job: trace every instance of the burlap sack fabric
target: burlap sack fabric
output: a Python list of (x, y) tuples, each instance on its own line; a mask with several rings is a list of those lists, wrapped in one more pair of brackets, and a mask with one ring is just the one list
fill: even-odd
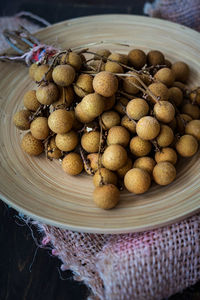
[[(43, 235), (42, 245), (51, 245), (53, 254), (58, 256), (63, 263), (61, 267), (62, 270), (71, 269), (74, 273), (75, 280), (82, 280), (90, 287), (91, 291), (90, 299), (125, 300), (153, 300), (166, 298), (173, 294), (182, 290), (200, 280), (200, 215), (198, 214), (183, 221), (166, 227), (146, 232), (114, 235), (95, 234), (81, 233), (64, 230), (51, 226), (35, 222), (34, 223)], [(165, 0), (145, 5), (145, 12), (150, 15), (173, 20), (200, 30), (200, 1), (196, 0)], [(31, 32), (35, 31), (39, 28), (23, 19), (15, 18), (0, 18), (0, 31), (4, 28), (16, 28), (16, 25), (21, 24), (25, 25)], [(1, 38), (0, 50), (4, 49), (5, 45)]]

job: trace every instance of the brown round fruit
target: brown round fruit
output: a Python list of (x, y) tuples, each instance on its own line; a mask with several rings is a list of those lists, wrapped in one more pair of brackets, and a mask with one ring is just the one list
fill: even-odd
[(149, 157), (141, 157), (137, 159), (136, 159), (133, 165), (133, 168), (138, 168), (142, 169), (146, 171), (151, 175), (156, 164), (156, 163), (153, 158)]
[(183, 100), (183, 93), (181, 89), (177, 87), (171, 87), (169, 90), (169, 101), (172, 101), (172, 105), (174, 103), (177, 107), (180, 106)]
[(103, 129), (106, 130), (112, 128), (114, 126), (115, 126), (119, 125), (121, 120), (119, 114), (117, 112), (113, 111), (107, 111), (102, 114), (101, 119), (103, 125)]
[(128, 102), (127, 106), (126, 107), (126, 112), (129, 117), (135, 120), (138, 120), (147, 115), (149, 111), (149, 106), (145, 100), (140, 98), (136, 98)]
[(173, 141), (174, 139), (174, 135), (172, 130), (169, 126), (161, 124), (160, 131), (160, 132), (156, 139), (157, 142), (160, 147), (166, 147), (170, 145)]
[(116, 76), (109, 72), (103, 71), (101, 72), (100, 72), (94, 77), (93, 82), (93, 87), (96, 93), (97, 93), (105, 97), (109, 97), (113, 96), (116, 92), (118, 88), (118, 80), (116, 77)]
[[(148, 87), (150, 91), (155, 97), (159, 98), (159, 100), (163, 101), (167, 101), (169, 97), (169, 95), (168, 88), (163, 83), (159, 82), (160, 83), (153, 83), (148, 86)], [(150, 96), (151, 100), (153, 100), (155, 103), (155, 100), (151, 97)]]
[(21, 130), (28, 130), (30, 127), (30, 121), (29, 119), (31, 115), (31, 112), (27, 110), (21, 110), (17, 112), (16, 112), (13, 118), (13, 121), (16, 127)]
[(93, 119), (100, 115), (104, 110), (104, 102), (105, 104), (104, 98), (100, 95), (96, 93), (91, 93), (93, 94), (89, 94), (84, 97), (81, 102), (81, 108), (84, 114)]
[(62, 55), (61, 60), (61, 64), (68, 64), (72, 66), (76, 71), (79, 71), (82, 65), (82, 61), (80, 55), (76, 54), (78, 53), (72, 52), (68, 52), (70, 53), (64, 54)]
[(37, 110), (40, 106), (40, 102), (37, 100), (36, 95), (36, 91), (34, 90), (30, 90), (26, 92), (23, 99), (24, 104), (25, 108), (31, 111), (37, 111)]
[(129, 192), (137, 194), (141, 194), (146, 192), (150, 187), (151, 183), (151, 179), (149, 173), (145, 170), (138, 168), (133, 168), (127, 172), (124, 178), (124, 182), (125, 186)]
[(118, 204), (120, 196), (120, 193), (116, 186), (112, 184), (108, 184), (98, 187), (96, 187), (93, 193), (93, 197), (94, 201), (97, 206), (98, 207), (102, 209), (109, 209), (113, 208)]
[(142, 50), (138, 49), (135, 49), (131, 50), (128, 54), (128, 60), (129, 64), (135, 68), (135, 69), (140, 70), (146, 63), (146, 55)]
[(55, 136), (53, 136), (50, 140), (47, 151), (47, 154), (48, 158), (53, 159), (57, 159), (61, 158), (62, 154), (61, 150), (57, 148), (55, 141)]
[(129, 119), (127, 115), (125, 115), (121, 120), (121, 125), (130, 131), (130, 132), (135, 134), (136, 132), (136, 122), (133, 120)]
[(45, 105), (50, 105), (54, 102), (58, 100), (59, 94), (59, 92), (57, 87), (54, 83), (50, 83), (46, 84), (47, 83), (40, 85), (37, 90), (36, 93), (37, 100), (42, 104)]
[(56, 110), (52, 113), (50, 115), (48, 119), (48, 125), (51, 130), (56, 133), (65, 133), (71, 130), (73, 123), (73, 118), (71, 114), (67, 111), (63, 109), (59, 109), (57, 110)]
[(177, 155), (175, 150), (169, 147), (165, 148), (161, 148), (163, 149), (159, 152), (156, 152), (155, 155), (155, 161), (158, 163), (165, 161), (167, 161), (173, 164), (173, 165), (176, 164), (177, 160)]
[(93, 153), (98, 152), (99, 148), (100, 138), (100, 132), (96, 131), (90, 131), (92, 132), (84, 133), (81, 139), (81, 144), (84, 150), (88, 152), (89, 153)]
[(117, 175), (113, 172), (105, 168), (100, 168), (100, 169), (96, 171), (95, 175), (93, 177), (93, 182), (96, 187), (105, 184), (110, 184), (117, 185)]
[(147, 57), (147, 63), (149, 66), (154, 65), (154, 66), (157, 65), (163, 65), (165, 63), (165, 59), (163, 54), (159, 51), (155, 50), (152, 50), (148, 52)]
[(76, 73), (75, 72), (74, 68), (69, 65), (57, 65), (53, 70), (52, 74), (53, 80), (57, 85), (62, 86), (68, 86), (72, 84), (75, 78)]
[(107, 61), (105, 65), (105, 71), (113, 73), (124, 73), (123, 67), (116, 62)]
[(163, 161), (165, 162), (161, 162), (156, 165), (153, 170), (153, 177), (155, 182), (160, 185), (167, 185), (174, 181), (174, 180), (176, 176), (176, 170), (174, 166), (169, 162)]
[(109, 145), (116, 144), (120, 145), (124, 147), (127, 147), (129, 143), (130, 139), (130, 134), (128, 130), (122, 126), (113, 126), (113, 127), (109, 129), (107, 137), (107, 144)]
[(39, 66), (35, 69), (34, 75), (34, 79), (36, 82), (40, 82), (45, 76), (45, 80), (50, 81), (52, 81), (52, 72), (53, 71), (49, 70), (49, 65), (43, 64)]
[(139, 88), (137, 88), (141, 86), (141, 85), (137, 78), (139, 78), (140, 80), (140, 78), (137, 74), (133, 72), (131, 72), (127, 73), (134, 76), (129, 76), (124, 78), (123, 81), (123, 89), (126, 93), (134, 95), (138, 93), (139, 92)]
[(175, 113), (175, 109), (173, 105), (168, 101), (158, 101), (154, 106), (154, 114), (156, 118), (160, 121), (164, 123), (168, 123), (172, 121), (174, 119)]
[(120, 178), (124, 178), (125, 174), (131, 169), (133, 164), (131, 158), (128, 157), (127, 162), (123, 167), (117, 170), (117, 174)]
[(171, 68), (175, 75), (175, 79), (176, 81), (180, 81), (184, 83), (188, 80), (189, 74), (190, 72), (189, 67), (186, 63), (179, 61), (180, 62), (175, 62), (172, 66)]
[(160, 131), (160, 125), (158, 121), (154, 118), (150, 116), (146, 116), (142, 118), (137, 122), (136, 129), (136, 131), (139, 137), (145, 140), (151, 140), (157, 137)]
[(130, 142), (130, 149), (132, 154), (137, 157), (141, 157), (149, 154), (152, 148), (152, 144), (149, 141), (141, 139), (139, 136), (136, 136), (132, 138)]
[(183, 157), (190, 157), (194, 155), (197, 152), (198, 148), (198, 143), (196, 139), (191, 135), (186, 134), (186, 135), (181, 136), (181, 137), (176, 144), (176, 149), (179, 155), (181, 155)]
[(78, 133), (72, 130), (66, 133), (61, 134), (57, 134), (55, 139), (56, 145), (60, 150), (68, 152), (74, 150), (78, 144), (79, 140), (78, 137)]
[(127, 153), (125, 149), (120, 145), (114, 144), (116, 145), (111, 145), (107, 147), (102, 156), (102, 163), (104, 167), (110, 170), (115, 171), (121, 168), (126, 164), (127, 160)]
[(155, 73), (154, 78), (158, 81), (162, 82), (164, 84), (168, 87), (172, 86), (175, 80), (175, 76), (172, 70), (168, 68), (163, 68), (156, 72), (156, 75)]
[(193, 136), (199, 141), (200, 141), (200, 120), (193, 120), (189, 122), (186, 125), (185, 129), (185, 133)]
[(72, 152), (72, 153), (67, 154), (64, 158), (62, 162), (62, 168), (67, 174), (75, 176), (81, 173), (83, 169), (83, 162), (80, 155), (76, 153)]
[(25, 134), (21, 142), (21, 146), (22, 150), (26, 152), (28, 154), (32, 156), (37, 156), (41, 154), (44, 150), (44, 146), (42, 142), (43, 141), (38, 140), (32, 136), (33, 135), (29, 132)]
[(183, 105), (182, 108), (182, 113), (185, 114), (186, 114), (192, 117), (192, 119), (199, 119), (200, 115), (200, 110), (198, 106), (199, 105), (194, 105), (190, 103), (187, 103)]
[(93, 93), (93, 87), (92, 83), (93, 81), (93, 77), (91, 75), (87, 74), (80, 74), (76, 81), (74, 86), (74, 90), (76, 94), (77, 95), (82, 98), (91, 93)]
[(31, 122), (30, 129), (32, 136), (39, 140), (43, 140), (47, 138), (49, 134), (50, 130), (49, 131), (48, 120), (46, 117), (37, 117), (36, 119)]

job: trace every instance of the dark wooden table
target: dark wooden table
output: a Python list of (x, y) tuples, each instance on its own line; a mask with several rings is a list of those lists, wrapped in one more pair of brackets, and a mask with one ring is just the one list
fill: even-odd
[[(0, 201), (0, 218), (1, 222), (0, 231), (0, 300), (42, 300), (46, 299), (51, 300), (82, 300), (86, 299), (89, 292), (84, 284), (73, 281), (71, 271), (62, 272), (59, 270), (61, 263), (56, 257), (52, 256), (50, 250), (44, 250), (37, 247), (34, 241), (29, 228), (18, 219), (18, 213), (14, 210), (7, 207), (4, 203)], [(57, 22), (71, 18), (88, 15), (110, 13), (118, 13), (143, 14), (143, 6), (146, 0), (100, 0), (96, 1), (88, 0), (59, 0), (55, 1), (49, 0), (8, 0), (0, 2), (0, 16), (13, 15), (18, 12), (24, 10), (37, 14), (52, 23)], [(184, 291), (184, 293), (173, 296), (169, 300), (196, 300), (200, 299), (200, 282), (197, 285)], [(42, 238), (34, 228), (34, 236), (39, 240)]]

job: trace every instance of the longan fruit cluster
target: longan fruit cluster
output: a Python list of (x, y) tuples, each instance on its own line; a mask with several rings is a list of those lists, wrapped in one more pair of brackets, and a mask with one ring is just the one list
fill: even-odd
[(24, 108), (14, 114), (13, 121), (17, 128), (26, 132), (21, 141), (22, 150), (28, 154), (37, 156), (45, 152), (47, 159), (60, 159), (62, 171), (74, 177), (85, 170), (87, 174), (92, 175), (95, 188), (93, 195), (94, 201), (99, 208), (110, 209), (118, 204), (120, 197), (120, 191), (124, 186), (130, 193), (141, 194), (148, 191), (152, 183), (165, 186), (174, 181), (176, 177), (176, 164), (180, 157), (192, 157), (198, 150), (198, 143), (200, 139), (200, 88), (189, 90), (186, 85), (190, 74), (190, 68), (186, 63), (181, 61), (173, 63), (166, 59), (163, 53), (158, 50), (152, 50), (147, 53), (140, 49), (133, 49), (127, 54), (116, 53), (106, 49), (99, 49), (95, 52), (86, 49), (81, 52), (74, 52), (70, 50), (63, 51), (54, 56), (50, 64), (32, 64), (29, 69), (29, 75), (38, 85), (37, 90), (30, 90), (26, 92), (23, 99)]

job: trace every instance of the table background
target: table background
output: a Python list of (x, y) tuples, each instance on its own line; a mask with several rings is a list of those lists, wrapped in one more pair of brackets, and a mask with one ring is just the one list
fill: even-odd
[[(33, 239), (31, 231), (24, 223), (19, 220), (17, 211), (9, 208), (0, 200), (0, 220), (1, 224), (0, 229), (0, 300), (63, 300), (85, 300), (89, 292), (84, 284), (73, 281), (72, 274), (70, 271), (62, 272), (59, 270), (61, 263), (56, 257), (52, 256), (51, 251), (38, 248)], [(54, 23), (68, 19), (87, 15), (117, 13), (142, 15), (145, 0), (82, 0), (59, 0), (55, 1), (49, 0), (8, 0), (0, 2), (0, 16), (11, 16), (21, 11), (29, 11), (42, 17), (51, 23)], [(196, 300), (200, 299), (200, 282), (194, 286), (181, 293), (169, 298), (171, 300)], [(33, 233), (38, 242), (41, 240), (41, 236), (35, 229)]]

